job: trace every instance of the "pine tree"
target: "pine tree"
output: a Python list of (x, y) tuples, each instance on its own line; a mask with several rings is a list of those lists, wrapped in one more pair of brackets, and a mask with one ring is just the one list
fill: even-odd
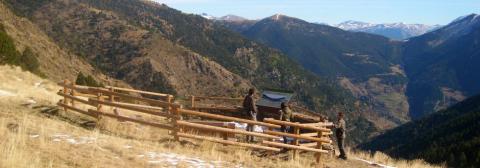
[(74, 82), (78, 85), (87, 85), (86, 82), (86, 78), (81, 71), (77, 76), (76, 82)]

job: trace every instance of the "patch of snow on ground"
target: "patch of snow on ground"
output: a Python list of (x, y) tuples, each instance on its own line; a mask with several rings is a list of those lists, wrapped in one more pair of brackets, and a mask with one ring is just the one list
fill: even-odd
[(30, 99), (26, 101), (26, 103), (30, 104), (34, 104), (38, 103), (34, 100), (32, 99)]
[(0, 97), (5, 97), (14, 96), (17, 94), (8, 91), (2, 90), (0, 90)]
[(65, 134), (55, 134), (51, 136), (54, 139), (51, 141), (57, 142), (61, 142), (63, 141), (74, 145), (81, 144), (89, 144), (93, 143), (98, 139), (94, 137), (73, 137), (69, 135)]
[[(235, 128), (238, 129), (246, 130), (247, 126), (247, 124), (245, 123), (229, 122), (232, 123), (236, 124), (235, 125)], [(266, 128), (267, 127), (259, 126), (255, 125), (254, 128), (254, 132), (263, 132)]]
[(41, 82), (36, 82), (34, 85), (35, 88), (37, 88), (43, 83)]
[[(203, 168), (218, 167), (226, 167), (228, 164), (228, 162), (222, 161), (205, 161), (199, 158), (195, 157), (188, 157), (188, 156), (171, 153), (165, 153), (147, 152), (147, 153), (139, 155), (136, 156), (143, 159), (145, 155), (148, 160), (147, 162), (151, 164), (163, 164), (160, 166), (171, 167), (176, 167), (180, 164), (182, 165), (187, 164), (188, 166), (187, 167)], [(242, 167), (238, 165), (234, 167)]]
[(395, 167), (389, 166), (373, 162), (374, 161), (370, 161), (358, 158), (353, 158), (356, 160), (362, 161), (367, 163), (371, 165), (372, 166), (374, 166), (384, 168), (397, 168)]
[(40, 136), (37, 134), (33, 134), (35, 135), (31, 135), (28, 137), (33, 138), (38, 138)]

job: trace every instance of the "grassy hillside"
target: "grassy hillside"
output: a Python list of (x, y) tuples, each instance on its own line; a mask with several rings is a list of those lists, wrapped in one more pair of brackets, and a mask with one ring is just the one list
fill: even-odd
[(406, 124), (389, 131), (375, 138), (371, 141), (361, 145), (361, 148), (374, 151), (381, 151), (395, 157), (409, 159), (424, 159), (429, 162), (434, 163), (446, 163), (452, 167), (477, 167), (480, 163), (480, 130), (480, 96), (475, 96), (457, 104), (449, 108), (424, 117), (420, 119)]
[[(185, 167), (257, 167), (280, 168), (303, 167), (314, 167), (315, 160), (313, 154), (303, 153), (298, 161), (286, 160), (287, 154), (274, 155), (269, 157), (258, 156), (262, 152), (247, 150), (243, 148), (193, 140), (173, 141), (165, 130), (123, 121), (105, 119), (97, 120), (71, 111), (65, 112), (54, 105), (62, 98), (55, 94), (61, 88), (53, 82), (17, 68), (6, 66), (0, 66), (0, 108), (0, 167), (12, 167), (21, 168), (34, 167), (38, 168), (49, 167)], [(379, 163), (405, 168), (418, 168), (433, 167), (419, 160), (412, 161), (394, 160), (383, 154), (379, 153), (372, 155), (362, 152), (350, 152), (349, 156)], [(324, 156), (321, 162), (328, 167), (355, 167), (362, 168), (372, 167), (367, 163), (353, 159), (345, 161)], [(151, 119), (149, 116), (144, 119)], [(155, 120), (159, 122), (164, 120)]]

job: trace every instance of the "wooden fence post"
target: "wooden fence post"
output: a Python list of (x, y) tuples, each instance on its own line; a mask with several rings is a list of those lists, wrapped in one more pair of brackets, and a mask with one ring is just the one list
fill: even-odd
[(191, 109), (194, 110), (195, 104), (195, 97), (193, 94), (191, 97)]
[[(113, 94), (109, 96), (109, 101), (114, 102), (114, 95)], [(114, 88), (112, 86), (111, 88), (110, 86), (109, 91), (114, 92)]]
[[(294, 149), (296, 150), (293, 150), (293, 158), (296, 160), (298, 156), (298, 150)], [(299, 135), (300, 133), (300, 128), (298, 127), (294, 127), (294, 134)], [(299, 144), (299, 139), (297, 138), (295, 138), (293, 142), (293, 146), (294, 145), (298, 146)]]
[[(317, 167), (319, 167), (321, 163), (320, 164), (321, 160), (321, 153), (316, 153), (316, 159)], [(322, 144), (321, 142), (317, 142), (317, 149), (322, 149)], [(322, 138), (323, 137), (323, 133), (322, 131), (318, 131), (318, 138)]]
[[(67, 86), (69, 82), (66, 78), (63, 82), (64, 82), (63, 94), (64, 93), (66, 95), (68, 94), (68, 90)], [(68, 100), (66, 96), (64, 96), (63, 103), (63, 104), (68, 105)], [(65, 107), (64, 106), (64, 111), (67, 112), (67, 108)]]
[[(171, 105), (169, 105), (167, 111), (168, 114), (176, 114), (172, 112), (174, 111), (173, 110)], [(167, 98), (167, 102), (171, 104), (172, 102), (172, 98), (173, 100), (172, 95), (168, 95)]]
[[(229, 137), (235, 137), (235, 134), (233, 133), (223, 133), (223, 140), (229, 140)], [(228, 122), (226, 126), (225, 126), (226, 128), (235, 129), (235, 125), (233, 123), (233, 125), (229, 123)], [(225, 146), (227, 146), (227, 144), (222, 144)]]
[(173, 128), (172, 133), (174, 137), (175, 142), (176, 141), (180, 141), (179, 140), (178, 132), (181, 131), (177, 123), (177, 120), (181, 120), (181, 116), (179, 111), (177, 107), (178, 106), (173, 106), (172, 110), (172, 114), (174, 114), (173, 119), (172, 117), (172, 122)]
[[(103, 101), (103, 97), (102, 93), (97, 93), (97, 98), (99, 101)], [(100, 112), (102, 111), (102, 104), (98, 103), (97, 106), (97, 111)], [(97, 114), (97, 118), (100, 119), (100, 114)]]
[[(76, 95), (76, 90), (75, 89), (71, 89), (71, 93), (70, 91), (71, 95), (71, 96), (75, 97)], [(72, 107), (75, 107), (75, 101), (73, 98), (71, 101)], [(76, 88), (76, 84), (74, 83), (72, 83), (73, 88)]]

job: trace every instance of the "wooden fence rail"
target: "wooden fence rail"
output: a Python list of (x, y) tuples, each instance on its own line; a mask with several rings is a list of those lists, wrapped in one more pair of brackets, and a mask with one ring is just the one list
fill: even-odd
[(162, 112), (158, 110), (155, 110), (138, 107), (119, 103), (111, 102), (112, 101), (99, 100), (90, 98), (87, 102), (91, 102), (93, 104), (100, 104), (109, 106), (114, 107), (116, 107), (129, 110), (143, 113), (152, 115), (164, 117), (169, 118), (173, 118), (177, 116), (170, 114)]
[(124, 91), (132, 93), (136, 93), (143, 94), (147, 95), (158, 96), (164, 99), (164, 100), (168, 100), (169, 97), (173, 97), (171, 96), (173, 95), (160, 93), (145, 91), (132, 89), (116, 87), (112, 86), (107, 86), (107, 88), (112, 89), (114, 90), (112, 91)]
[(190, 110), (183, 109), (179, 109), (179, 113), (181, 114), (185, 114), (198, 116), (207, 118), (221, 120), (223, 121), (238, 122), (250, 124), (263, 126), (271, 128), (282, 128), (280, 127), (282, 126), (273, 124), (262, 122), (261, 122), (250, 120), (239, 118), (226, 116), (201, 112)]
[(326, 132), (330, 132), (330, 129), (318, 127), (296, 123), (284, 121), (278, 120), (276, 120), (272, 118), (265, 118), (264, 121), (265, 122), (269, 123), (282, 125), (294, 127), (316, 131)]
[(88, 112), (96, 114), (103, 116), (106, 116), (112, 118), (118, 119), (122, 121), (128, 121), (137, 123), (147, 125), (164, 129), (172, 130), (175, 128), (171, 126), (166, 124), (155, 123), (138, 119), (136, 119), (124, 116), (118, 115), (111, 113), (102, 112), (97, 110), (92, 109), (88, 109)]
[[(311, 123), (305, 124), (282, 121), (269, 118), (264, 119), (264, 121), (256, 121), (240, 118), (184, 109), (178, 104), (172, 103), (173, 95), (110, 86), (106, 88), (82, 86), (75, 85), (66, 80), (58, 84), (64, 88), (56, 94), (65, 98), (56, 104), (60, 107), (63, 107), (65, 111), (69, 110), (96, 118), (107, 117), (116, 119), (120, 121), (127, 121), (159, 128), (169, 130), (174, 139), (185, 138), (209, 141), (226, 145), (232, 145), (256, 149), (280, 152), (281, 148), (294, 149), (294, 159), (298, 154), (297, 150), (313, 152), (317, 153), (317, 162), (319, 162), (320, 153), (328, 153), (328, 151), (322, 149), (322, 144), (331, 144), (332, 142), (327, 135), (333, 133), (326, 127), (331, 126), (330, 123)], [(251, 125), (261, 126), (267, 129), (262, 132), (254, 132), (228, 127), (222, 127), (221, 124), (208, 125), (208, 122), (188, 121), (183, 119), (184, 116), (193, 116), (216, 121), (244, 123)], [(124, 116), (118, 113), (117, 109), (123, 109), (135, 113), (139, 113), (168, 118), (170, 123), (159, 123), (151, 121)], [(231, 101), (239, 101), (243, 99), (239, 98), (202, 97), (191, 96), (191, 106), (195, 107), (195, 101), (205, 99)], [(252, 136), (264, 139), (258, 144), (253, 144), (245, 142), (238, 142), (235, 135)], [(203, 130), (222, 135), (223, 137), (200, 136), (184, 130)], [(278, 140), (282, 137), (287, 137), (294, 138), (294, 141), (290, 144), (279, 143)], [(288, 126), (293, 128), (293, 133), (280, 132), (278, 129)], [(160, 100), (138, 96), (142, 94), (160, 97)], [(135, 103), (129, 102), (120, 102), (120, 100), (134, 100)], [(304, 144), (299, 144), (300, 140), (311, 141)], [(315, 131), (311, 133), (300, 133), (306, 130)], [(138, 102), (144, 102), (140, 105)], [(83, 104), (87, 106), (79, 106)]]
[(207, 137), (195, 135), (183, 133), (178, 133), (178, 136), (186, 138), (189, 138), (203, 140), (219, 143), (223, 144), (239, 146), (265, 150), (279, 152), (282, 150), (278, 148), (276, 148), (254, 144), (244, 143), (239, 142), (224, 140), (216, 138), (208, 137)]

